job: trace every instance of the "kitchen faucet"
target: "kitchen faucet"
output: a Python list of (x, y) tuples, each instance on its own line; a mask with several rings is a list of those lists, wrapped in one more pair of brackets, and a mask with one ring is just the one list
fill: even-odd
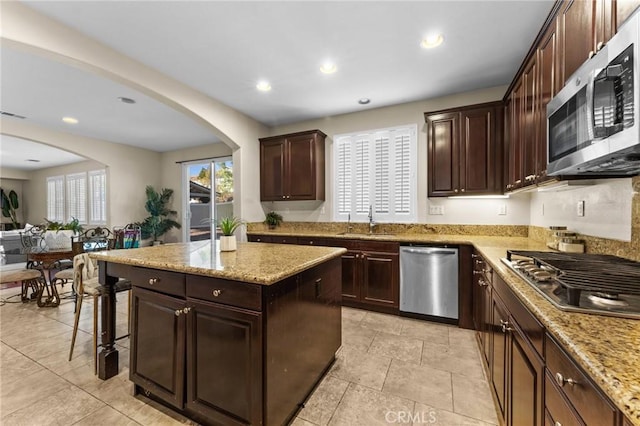
[(350, 233), (353, 229), (353, 226), (350, 225), (350, 219), (351, 221), (350, 213), (348, 213), (348, 219), (346, 233)]
[(373, 214), (372, 205), (370, 205), (368, 217), (369, 219), (369, 232), (370, 234), (373, 233), (373, 230), (376, 225), (376, 224), (373, 220)]

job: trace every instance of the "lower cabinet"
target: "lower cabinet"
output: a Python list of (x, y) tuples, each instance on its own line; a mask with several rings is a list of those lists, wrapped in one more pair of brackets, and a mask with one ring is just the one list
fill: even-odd
[(290, 420), (332, 362), (341, 343), (341, 319), (340, 258), (336, 258), (277, 283), (266, 286), (207, 277), (138, 268), (126, 271), (133, 284), (132, 294), (130, 379), (136, 386), (137, 391), (167, 404), (200, 423), (234, 425), (285, 424)]
[(477, 252), (474, 258), (474, 317), (486, 371), (489, 378), (500, 423), (509, 426), (533, 426), (584, 425), (615, 426), (627, 421), (615, 406), (577, 365), (550, 333), (546, 333), (544, 328), (499, 275), (494, 273), (490, 282), (487, 273), (491, 269)]

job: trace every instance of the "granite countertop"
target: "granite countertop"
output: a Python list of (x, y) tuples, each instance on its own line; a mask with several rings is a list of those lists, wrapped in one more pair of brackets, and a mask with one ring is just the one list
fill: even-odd
[(290, 246), (279, 244), (249, 243), (238, 243), (236, 252), (221, 252), (208, 241), (170, 244), (132, 249), (114, 250), (90, 253), (91, 257), (99, 260), (116, 263), (220, 278), (264, 285), (270, 285), (336, 257), (340, 256), (347, 251), (342, 248), (335, 248), (316, 246)]
[(551, 334), (589, 375), (634, 425), (640, 426), (640, 320), (561, 311), (555, 307), (503, 264), (500, 259), (506, 256), (506, 249), (532, 250), (540, 251), (549, 249), (542, 242), (524, 237), (511, 237), (467, 235), (415, 234), (380, 235), (354, 234), (343, 235), (327, 232), (293, 232), (257, 231), (249, 234), (285, 236), (298, 236), (407, 242), (471, 244), (478, 250)]

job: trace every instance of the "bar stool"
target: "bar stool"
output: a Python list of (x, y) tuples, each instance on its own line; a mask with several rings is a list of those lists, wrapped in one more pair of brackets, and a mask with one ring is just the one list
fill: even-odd
[(29, 302), (28, 291), (30, 287), (32, 290), (31, 298), (35, 298), (39, 290), (39, 284), (41, 280), (43, 280), (42, 274), (39, 270), (31, 269), (21, 269), (19, 270), (14, 270), (4, 271), (0, 273), (0, 284), (5, 284), (15, 282), (21, 282), (21, 299), (23, 303)]

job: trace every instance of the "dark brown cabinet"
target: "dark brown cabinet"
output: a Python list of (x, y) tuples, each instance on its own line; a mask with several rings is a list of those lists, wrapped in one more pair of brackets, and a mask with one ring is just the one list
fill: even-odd
[(165, 403), (198, 422), (208, 424), (286, 424), (306, 399), (326, 369), (333, 361), (341, 342), (341, 292), (340, 285), (341, 259), (335, 258), (281, 281), (267, 286), (216, 278), (126, 266), (117, 269), (123, 276), (131, 278), (133, 286), (131, 367), (130, 378), (136, 386), (136, 390)]
[(324, 244), (335, 247), (345, 247), (348, 251), (342, 257), (342, 300), (344, 305), (392, 313), (396, 313), (399, 308), (399, 242), (381, 242), (358, 240), (326, 239)]
[(178, 409), (182, 409), (184, 405), (185, 343), (185, 332), (186, 316), (181, 314), (186, 306), (185, 301), (174, 297), (133, 286), (132, 293), (131, 327), (137, 333), (132, 333), (131, 342), (130, 380)]
[(503, 102), (497, 102), (470, 106), (456, 109), (424, 113), (428, 128), (428, 167), (429, 171), (428, 194), (431, 197), (461, 195), (472, 195), (501, 193), (502, 181), (502, 142)]
[(218, 304), (187, 298), (188, 311), (186, 328), (187, 332), (186, 383), (187, 389), (186, 408), (216, 422), (227, 424), (239, 421), (248, 424), (260, 424), (262, 416), (262, 354), (261, 313)]
[(596, 1), (571, 0), (565, 2), (558, 16), (560, 27), (562, 50), (563, 54), (560, 63), (560, 71), (564, 84), (570, 77), (590, 56), (594, 50), (595, 36), (595, 27)]
[(326, 135), (318, 130), (309, 131), (260, 139), (260, 175), (261, 201), (325, 200), (325, 159), (324, 144)]
[(489, 365), (491, 361), (490, 356), (491, 314), (492, 305), (491, 294), (491, 286), (493, 278), (493, 270), (483, 258), (477, 253), (472, 254), (473, 264), (472, 294), (473, 302), (473, 326), (478, 332), (478, 337), (484, 362)]

